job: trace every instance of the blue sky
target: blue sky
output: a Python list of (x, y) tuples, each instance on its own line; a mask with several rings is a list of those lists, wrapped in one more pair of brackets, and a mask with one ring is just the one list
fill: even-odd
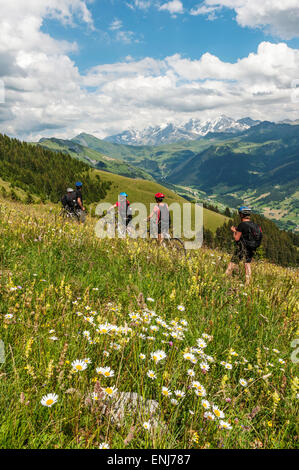
[[(215, 20), (211, 21), (204, 15), (192, 16), (189, 11), (201, 2), (189, 0), (184, 1), (185, 13), (172, 16), (168, 11), (159, 11), (155, 6), (145, 10), (128, 8), (126, 0), (98, 0), (88, 6), (92, 14), (95, 30), (87, 27), (85, 23), (79, 22), (73, 26), (63, 25), (57, 20), (45, 19), (41, 30), (58, 39), (65, 39), (78, 42), (79, 51), (71, 56), (82, 73), (94, 65), (118, 62), (130, 56), (137, 60), (147, 57), (159, 59), (178, 53), (191, 59), (199, 59), (202, 54), (209, 52), (217, 56), (224, 61), (233, 62), (240, 58), (245, 57), (251, 52), (256, 51), (259, 43), (266, 40), (277, 44), (281, 39), (268, 33), (259, 27), (255, 28), (241, 27), (235, 20), (236, 13), (226, 7)], [(292, 47), (299, 47), (299, 38), (284, 41)], [(117, 20), (122, 24), (118, 30), (112, 31), (110, 26)], [(124, 39), (117, 37), (118, 31), (124, 31)], [(129, 32), (133, 33), (126, 41), (125, 36)]]
[(254, 119), (279, 121), (299, 118), (299, 0), (197, 0), (32, 0), (0, 0), (0, 132), (27, 140), (37, 140), (42, 137), (52, 136), (69, 138), (81, 132), (87, 132), (102, 138), (125, 130), (169, 123), (181, 124), (191, 119), (209, 120), (224, 114), (237, 120), (248, 116)]

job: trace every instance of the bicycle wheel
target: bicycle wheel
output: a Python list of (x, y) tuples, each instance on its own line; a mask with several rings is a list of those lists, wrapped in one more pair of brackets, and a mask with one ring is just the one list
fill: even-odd
[(164, 239), (162, 243), (162, 245), (168, 248), (175, 256), (180, 255), (186, 256), (186, 250), (183, 241), (178, 238), (171, 238), (169, 239)]

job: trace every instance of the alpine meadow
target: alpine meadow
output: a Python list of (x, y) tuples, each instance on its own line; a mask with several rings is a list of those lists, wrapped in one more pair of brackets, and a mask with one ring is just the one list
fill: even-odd
[(290, 0), (261, 2), (257, 0), (26, 0), (0, 1), (0, 456), (36, 456), (68, 459), (95, 456), (100, 467), (119, 465), (128, 468), (203, 466), (203, 459), (228, 458), (242, 464), (247, 457), (277, 456), (298, 449), (299, 379), (298, 374), (299, 348), (299, 1)]

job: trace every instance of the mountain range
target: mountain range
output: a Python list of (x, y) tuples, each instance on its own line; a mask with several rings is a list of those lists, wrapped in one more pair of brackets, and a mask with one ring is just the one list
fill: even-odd
[(173, 143), (184, 140), (195, 140), (203, 137), (210, 133), (224, 132), (233, 134), (244, 131), (260, 123), (260, 121), (253, 120), (250, 118), (244, 118), (239, 120), (235, 120), (224, 115), (222, 115), (212, 120), (206, 120), (202, 121), (198, 119), (191, 119), (185, 123), (177, 125), (173, 123), (169, 123), (159, 126), (151, 126), (141, 130), (132, 128), (121, 133), (107, 137), (104, 140), (112, 143), (130, 145), (157, 145)]

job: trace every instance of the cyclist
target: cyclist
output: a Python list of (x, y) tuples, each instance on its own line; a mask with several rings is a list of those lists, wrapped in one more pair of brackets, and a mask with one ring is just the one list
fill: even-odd
[(83, 186), (81, 182), (76, 182), (76, 203), (78, 207), (79, 208), (83, 211), (85, 211), (85, 209), (83, 203), (82, 190), (82, 186)]
[(256, 250), (260, 245), (262, 238), (262, 233), (261, 229), (258, 225), (251, 221), (251, 209), (242, 205), (238, 210), (241, 221), (237, 228), (233, 226), (231, 228), (236, 245), (235, 251), (226, 271), (226, 275), (231, 275), (238, 263), (244, 259), (245, 261), (245, 272), (246, 284), (249, 284), (251, 277), (251, 262)]
[(132, 219), (132, 211), (130, 207), (130, 203), (127, 198), (128, 198), (128, 196), (125, 192), (121, 192), (119, 195), (119, 200), (106, 212), (111, 212), (112, 210), (117, 208), (121, 223), (126, 227), (128, 226)]
[(154, 231), (158, 236), (158, 242), (161, 243), (164, 237), (164, 235), (169, 233), (170, 220), (170, 216), (169, 209), (167, 203), (163, 202), (165, 195), (162, 193), (156, 193), (155, 196), (156, 204), (151, 214), (147, 217), (146, 221), (153, 221), (154, 223), (153, 228), (154, 226)]

